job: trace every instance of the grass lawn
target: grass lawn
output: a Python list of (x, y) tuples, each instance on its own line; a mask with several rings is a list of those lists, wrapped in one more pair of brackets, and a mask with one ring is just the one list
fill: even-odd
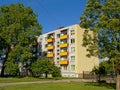
[[(43, 80), (47, 80), (49, 79), (42, 78), (38, 78), (30, 77), (18, 78), (11, 78), (13, 77), (3, 78), (1, 76), (0, 81), (0, 83), (15, 82), (24, 82), (37, 81)], [(51, 78), (51, 80), (52, 80), (52, 79)]]
[(100, 84), (96, 83), (87, 83), (73, 82), (69, 82), (65, 83), (48, 83), (38, 84), (34, 84), (20, 85), (8, 86), (4, 87), (0, 87), (0, 90), (114, 90), (113, 86), (111, 85), (110, 85), (103, 83)]

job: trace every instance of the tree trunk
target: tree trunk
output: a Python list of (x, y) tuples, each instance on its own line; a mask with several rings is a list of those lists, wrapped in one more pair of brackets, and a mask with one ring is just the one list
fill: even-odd
[(96, 74), (96, 81), (99, 82), (100, 82), (101, 78), (100, 77), (101, 75), (100, 74)]
[(2, 64), (3, 64), (1, 71), (1, 75), (0, 76), (2, 76), (3, 78), (5, 69), (5, 64), (7, 60), (8, 54), (10, 51), (10, 47), (7, 48), (9, 48), (7, 52), (6, 53), (6, 58), (5, 56), (4, 60)]
[(102, 75), (98, 74), (98, 82), (102, 81), (101, 80), (101, 76)]
[(5, 68), (6, 67), (2, 66), (1, 71), (1, 75), (0, 76), (4, 77), (2, 76), (4, 76), (4, 72)]
[(117, 80), (116, 85), (116, 90), (120, 90), (120, 75), (117, 75), (117, 79), (116, 82)]
[(45, 78), (49, 77), (48, 76), (47, 72), (46, 74), (45, 72)]
[(4, 77), (4, 73), (5, 69), (6, 57), (3, 62), (3, 65), (1, 71), (1, 76)]

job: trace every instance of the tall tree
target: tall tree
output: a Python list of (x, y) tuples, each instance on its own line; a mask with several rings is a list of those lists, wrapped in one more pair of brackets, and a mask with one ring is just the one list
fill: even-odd
[[(0, 7), (0, 36), (4, 41), (6, 44), (2, 44), (3, 43), (1, 41), (0, 44), (0, 49), (3, 48), (6, 50), (6, 59), (5, 57), (3, 64), (2, 73), (2, 75), (4, 71), (4, 67), (9, 67), (9, 64), (12, 63), (14, 63), (11, 65), (15, 65), (21, 63), (22, 63), (22, 65), (26, 64), (27, 62), (31, 61), (32, 57), (33, 57), (31, 52), (30, 51), (32, 45), (36, 43), (35, 40), (36, 39), (35, 37), (41, 34), (41, 30), (42, 28), (40, 24), (39, 24), (37, 20), (37, 16), (30, 7), (25, 7), (23, 4), (19, 3), (17, 4), (12, 4), (9, 6), (4, 5)], [(5, 46), (7, 47), (3, 47), (3, 46), (7, 45)], [(3, 45), (1, 47), (1, 44)]]
[[(118, 63), (117, 67), (118, 69), (117, 71), (119, 75), (118, 76), (120, 77), (120, 1), (118, 0), (88, 0), (83, 15), (79, 18), (81, 19), (81, 23), (80, 23), (82, 27), (86, 28), (85, 32), (83, 36), (83, 45), (87, 47), (87, 51), (89, 51), (89, 52), (88, 56), (92, 56), (99, 55), (99, 58), (106, 58), (106, 57), (113, 61), (114, 63)], [(93, 35), (89, 33), (92, 32), (93, 32)], [(118, 81), (120, 81), (120, 78), (119, 79)], [(120, 84), (119, 87), (120, 89)], [(117, 90), (119, 90), (118, 88)]]

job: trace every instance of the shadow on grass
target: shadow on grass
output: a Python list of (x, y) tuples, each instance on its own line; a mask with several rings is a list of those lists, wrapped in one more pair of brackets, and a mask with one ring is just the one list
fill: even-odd
[(101, 87), (105, 87), (109, 89), (116, 89), (116, 84), (114, 83), (115, 84), (111, 83), (99, 82), (101, 83), (85, 83), (86, 86), (96, 86)]

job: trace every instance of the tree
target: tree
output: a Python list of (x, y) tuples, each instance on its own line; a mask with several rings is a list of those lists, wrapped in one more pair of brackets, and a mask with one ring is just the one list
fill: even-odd
[(104, 61), (100, 63), (101, 64), (99, 65), (104, 67), (107, 74), (112, 74), (113, 76), (116, 75), (117, 69), (117, 62), (116, 64), (115, 62), (113, 66), (113, 62), (112, 60), (106, 60), (108, 61)]
[(17, 76), (19, 69), (18, 70), (18, 65), (14, 63), (9, 62), (5, 63), (9, 66), (6, 67), (6, 69), (10, 76)]
[(61, 77), (61, 71), (59, 67), (55, 66), (53, 66), (52, 72), (52, 76), (55, 77)]
[(33, 63), (32, 64), (30, 67), (30, 69), (32, 72), (33, 76), (39, 76), (43, 73), (42, 72), (41, 62), (38, 60)]
[(113, 68), (113, 63), (112, 62), (114, 61), (109, 60), (103, 61), (98, 65), (100, 66), (95, 66), (92, 71), (93, 72), (98, 76), (97, 79), (98, 83), (100, 80), (101, 75), (103, 75), (103, 76), (107, 74), (113, 75), (112, 76), (113, 80), (114, 79), (114, 75), (115, 77), (117, 70), (117, 66), (116, 68), (117, 64), (118, 63), (114, 63), (114, 67)]
[[(100, 59), (101, 57), (102, 59), (107, 57), (110, 61), (111, 59), (115, 62), (113, 63), (118, 63), (117, 67), (118, 69), (117, 71), (119, 75), (118, 75), (120, 78), (120, 1), (118, 0), (88, 0), (83, 15), (79, 18), (81, 19), (81, 23), (80, 23), (82, 27), (86, 28), (85, 32), (83, 36), (83, 44), (86, 48), (87, 46), (87, 51), (89, 52), (88, 56), (94, 56), (98, 55)], [(90, 34), (90, 32), (93, 32), (93, 35)], [(119, 79), (118, 81), (120, 81)], [(119, 87), (120, 89), (120, 86)]]
[(4, 69), (6, 66), (6, 70), (8, 68), (10, 63), (14, 66), (15, 65), (16, 67), (16, 64), (19, 65), (19, 63), (22, 63), (22, 65), (27, 67), (27, 63), (32, 61), (33, 57), (32, 52), (30, 52), (31, 48), (35, 42), (37, 42), (36, 36), (40, 35), (41, 34), (41, 30), (42, 28), (40, 24), (39, 24), (37, 20), (37, 16), (30, 7), (25, 7), (23, 4), (19, 3), (17, 4), (12, 4), (9, 6), (4, 5), (0, 7), (0, 39), (1, 37), (4, 41), (5, 42), (0, 42), (0, 50), (3, 49), (7, 50), (6, 51), (5, 56), (6, 54), (6, 58), (4, 59), (2, 71), (1, 75), (2, 74), (3, 76)]
[(57, 77), (60, 76), (60, 69), (52, 64), (53, 61), (51, 60), (48, 59), (50, 58), (43, 58), (39, 59), (32, 64), (30, 68), (31, 68), (31, 72), (32, 71), (34, 76), (39, 76), (43, 74), (44, 74), (47, 79), (48, 75), (48, 74), (52, 74), (53, 77)]
[(96, 78), (99, 83), (101, 80), (101, 75), (105, 75), (106, 74), (105, 67), (101, 65), (100, 66), (94, 67), (92, 71), (93, 72), (97, 75), (97, 78)]

